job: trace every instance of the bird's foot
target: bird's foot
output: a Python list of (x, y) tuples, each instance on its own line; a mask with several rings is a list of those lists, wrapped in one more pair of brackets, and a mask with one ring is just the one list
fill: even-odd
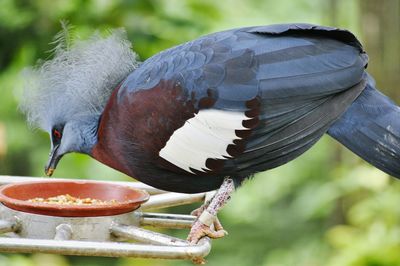
[[(192, 227), (192, 229), (187, 239), (191, 243), (196, 243), (204, 236), (208, 236), (213, 237), (207, 232), (211, 231), (212, 232), (212, 229), (201, 223), (199, 223), (198, 219), (199, 217), (202, 213), (208, 206), (210, 202), (208, 201), (198, 208), (192, 211), (191, 215), (198, 217), (197, 218)], [(223, 228), (218, 218), (216, 216), (215, 219), (213, 223), (214, 229), (217, 232), (221, 230), (225, 232), (226, 236), (228, 234)], [(192, 259), (193, 264), (200, 265), (205, 265), (207, 261), (203, 258), (202, 257), (199, 257)], [(196, 223), (197, 221), (197, 225), (195, 225)]]
[[(191, 214), (192, 215), (197, 217), (196, 221), (195, 222), (192, 227), (192, 230), (196, 222), (198, 222), (199, 218), (208, 206), (209, 205), (209, 201), (198, 208), (192, 211)], [(223, 226), (222, 225), (217, 216), (216, 216), (212, 219), (214, 220), (213, 223), (214, 232), (219, 232), (221, 231), (225, 233), (225, 235), (228, 235), (228, 232), (224, 230)], [(211, 227), (208, 229), (212, 231)], [(190, 233), (188, 238), (189, 240), (190, 235)], [(218, 238), (220, 237), (215, 237)]]
[[(228, 234), (223, 228), (220, 222), (216, 220), (214, 222), (213, 220), (214, 229), (209, 225), (207, 225), (202, 222), (198, 219), (192, 226), (192, 227), (187, 239), (191, 244), (196, 244), (202, 237), (206, 236), (214, 239), (219, 238), (221, 238)], [(217, 226), (214, 225), (217, 224)]]
[(198, 216), (198, 217), (193, 224), (190, 232), (187, 239), (191, 244), (196, 244), (202, 237), (207, 236), (211, 238), (219, 238), (223, 237), (228, 234), (223, 228), (216, 215), (218, 211), (230, 198), (230, 194), (234, 191), (234, 187), (233, 180), (227, 177), (222, 184), (220, 188), (212, 199), (199, 208), (193, 211), (192, 214)]

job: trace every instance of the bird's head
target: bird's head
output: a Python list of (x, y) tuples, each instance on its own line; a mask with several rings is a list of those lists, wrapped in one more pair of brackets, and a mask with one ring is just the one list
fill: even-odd
[(72, 44), (64, 45), (58, 44), (52, 59), (39, 63), (36, 67), (25, 70), (22, 77), (23, 81), (23, 92), (20, 107), (25, 114), (30, 125), (41, 128), (49, 133), (51, 142), (51, 149), (48, 162), (45, 168), (46, 175), (51, 175), (62, 157), (65, 153), (76, 152), (90, 154), (93, 147), (97, 141), (97, 130), (99, 119), (112, 92), (122, 80), (126, 78), (137, 66), (136, 55), (131, 49), (131, 43), (126, 39), (124, 30), (114, 30), (106, 38), (96, 34), (87, 40), (75, 40)]
[(59, 161), (66, 154), (72, 152), (76, 152), (88, 154), (91, 154), (92, 147), (97, 143), (97, 126), (99, 117), (94, 115), (95, 116), (88, 116), (68, 121), (66, 124), (57, 124), (53, 126), (49, 132), (51, 143), (51, 147), (48, 161), (45, 167), (45, 173), (47, 176), (51, 176), (56, 168)]

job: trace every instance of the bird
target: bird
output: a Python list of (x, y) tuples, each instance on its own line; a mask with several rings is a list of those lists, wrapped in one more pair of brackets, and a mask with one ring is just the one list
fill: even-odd
[(95, 34), (87, 40), (77, 40), (71, 45), (60, 45), (55, 49), (54, 57), (26, 70), (24, 78), (24, 96), (20, 106), (29, 123), (50, 133), (51, 151), (44, 173), (51, 175), (62, 157), (67, 153), (76, 152), (86, 154), (106, 165), (154, 187), (172, 192), (193, 193), (218, 190), (213, 198), (194, 212), (197, 217), (188, 236), (190, 243), (196, 243), (204, 236), (218, 238), (226, 234), (216, 216), (236, 188), (257, 173), (277, 167), (297, 158), (311, 147), (326, 133), (369, 163), (394, 177), (400, 177), (400, 109), (394, 102), (377, 89), (373, 77), (367, 72), (368, 56), (359, 40), (349, 30), (309, 24), (294, 23), (237, 28), (209, 34), (165, 50), (141, 62), (133, 50), (124, 30), (113, 30), (106, 36)]

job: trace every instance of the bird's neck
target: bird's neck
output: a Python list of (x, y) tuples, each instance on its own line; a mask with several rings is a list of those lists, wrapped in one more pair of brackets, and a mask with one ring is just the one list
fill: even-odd
[(116, 103), (117, 95), (120, 87), (118, 86), (114, 91), (111, 96), (100, 118), (99, 117), (96, 129), (96, 142), (92, 147), (89, 155), (100, 162), (109, 166), (128, 175), (132, 175), (123, 162), (123, 157), (120, 151), (121, 147), (116, 144), (119, 144), (118, 138), (119, 139), (117, 132), (119, 127), (114, 125), (112, 116), (110, 112), (113, 108)]
[(98, 128), (100, 117), (100, 115), (96, 114), (97, 115), (93, 115), (85, 117), (80, 123), (80, 130), (81, 134), (82, 142), (80, 145), (80, 152), (83, 153), (90, 155), (92, 154), (93, 147), (95, 146), (98, 141)]

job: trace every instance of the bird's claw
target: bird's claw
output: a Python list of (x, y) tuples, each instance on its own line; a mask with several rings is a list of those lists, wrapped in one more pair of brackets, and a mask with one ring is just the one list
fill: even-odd
[(221, 238), (229, 234), (224, 230), (219, 222), (218, 223), (219, 225), (217, 230), (217, 228), (214, 230), (209, 227), (210, 226), (205, 225), (199, 221), (196, 221), (193, 225), (187, 239), (191, 244), (197, 244), (200, 239), (205, 236), (215, 239), (217, 238)]
[[(205, 209), (207, 205), (202, 205), (201, 207), (197, 208), (190, 213), (190, 215), (198, 217), (197, 218), (195, 222), (199, 219), (198, 218), (202, 213)], [(221, 223), (217, 217), (215, 217), (215, 219), (213, 223), (215, 231), (223, 230), (223, 227)]]

